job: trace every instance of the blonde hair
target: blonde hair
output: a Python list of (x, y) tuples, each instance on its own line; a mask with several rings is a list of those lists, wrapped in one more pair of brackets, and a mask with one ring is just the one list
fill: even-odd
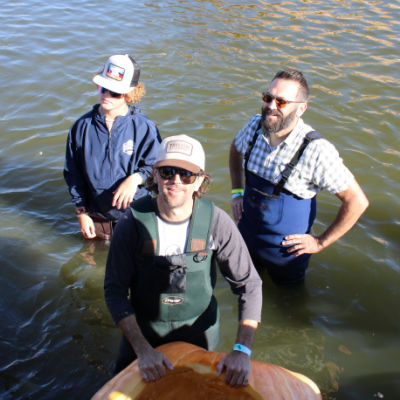
[(141, 81), (134, 88), (131, 92), (128, 93), (124, 95), (125, 100), (128, 104), (131, 103), (138, 103), (143, 98), (146, 93), (144, 85)]

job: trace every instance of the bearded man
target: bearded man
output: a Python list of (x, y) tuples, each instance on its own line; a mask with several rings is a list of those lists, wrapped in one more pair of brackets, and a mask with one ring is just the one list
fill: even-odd
[[(306, 110), (309, 93), (307, 81), (299, 70), (278, 71), (272, 80), (268, 91), (262, 94), (262, 113), (254, 115), (237, 134), (230, 148), (230, 171), (232, 187), (232, 209), (234, 217), (249, 249), (254, 263), (258, 269), (266, 268), (274, 282), (287, 284), (303, 282), (311, 254), (319, 252), (333, 243), (351, 229), (368, 206), (368, 200), (353, 175), (344, 164), (335, 147), (304, 122), (301, 117)], [(339, 198), (341, 204), (335, 219), (321, 235), (312, 234), (312, 227), (316, 214), (316, 195), (324, 188)]]

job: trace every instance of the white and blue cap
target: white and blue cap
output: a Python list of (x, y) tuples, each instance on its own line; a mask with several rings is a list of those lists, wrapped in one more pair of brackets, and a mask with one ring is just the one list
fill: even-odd
[(139, 81), (140, 71), (140, 67), (132, 57), (127, 54), (123, 55), (114, 55), (108, 58), (104, 66), (104, 71), (93, 78), (94, 83), (111, 91), (122, 94), (126, 94), (133, 90), (137, 85)]

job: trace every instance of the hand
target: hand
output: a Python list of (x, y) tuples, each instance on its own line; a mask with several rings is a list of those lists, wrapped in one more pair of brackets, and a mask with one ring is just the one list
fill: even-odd
[(138, 173), (129, 176), (122, 182), (114, 193), (112, 202), (112, 206), (118, 209), (124, 209), (128, 207), (131, 203), (137, 190), (138, 185), (140, 185), (143, 181), (142, 176)]
[(152, 348), (149, 348), (138, 357), (138, 366), (142, 376), (144, 380), (148, 382), (153, 381), (159, 379), (165, 375), (166, 371), (165, 367), (171, 370), (173, 369), (172, 363), (170, 361), (163, 353), (159, 352)]
[(284, 241), (282, 241), (282, 245), (287, 246), (291, 246), (287, 251), (297, 257), (303, 254), (313, 254), (317, 253), (323, 249), (323, 247), (318, 238), (312, 235), (308, 234), (295, 234), (286, 236)]
[(234, 220), (237, 222), (239, 222), (242, 217), (243, 209), (243, 196), (241, 196), (233, 199), (232, 200), (232, 209)]
[(236, 387), (243, 386), (247, 385), (251, 367), (250, 362), (250, 357), (246, 354), (242, 352), (237, 351), (233, 351), (222, 358), (217, 367), (217, 375), (219, 376), (225, 368), (225, 383), (231, 386)]
[(94, 223), (92, 219), (89, 215), (85, 214), (79, 214), (78, 218), (80, 225), (80, 229), (83, 236), (87, 239), (91, 239), (96, 237), (96, 235)]

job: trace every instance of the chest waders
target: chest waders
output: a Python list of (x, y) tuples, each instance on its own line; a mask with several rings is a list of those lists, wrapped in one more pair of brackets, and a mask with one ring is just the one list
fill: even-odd
[[(209, 200), (195, 198), (185, 250), (183, 254), (164, 256), (159, 256), (159, 240), (155, 208), (155, 204), (149, 195), (134, 202), (131, 209), (137, 223), (141, 240), (141, 252), (135, 256), (135, 267), (137, 272), (132, 285), (131, 298), (138, 322), (145, 336), (149, 341), (157, 344), (174, 340), (181, 340), (190, 341), (207, 348), (215, 348), (218, 340), (219, 318), (216, 300), (213, 295), (213, 291), (216, 281), (216, 267), (213, 258), (213, 252), (209, 248), (210, 236), (214, 210), (214, 206)], [(207, 339), (202, 342), (190, 339), (201, 334)]]
[(306, 254), (296, 257), (287, 252), (288, 248), (281, 244), (285, 236), (292, 234), (299, 234), (310, 233), (316, 214), (316, 197), (309, 199), (302, 199), (287, 191), (283, 187), (306, 147), (311, 141), (322, 137), (314, 131), (307, 134), (302, 144), (286, 167), (278, 184), (274, 184), (248, 171), (247, 166), (251, 151), (258, 136), (257, 129), (252, 141), (248, 148), (244, 157), (245, 163), (246, 184), (243, 202), (244, 211), (238, 227), (247, 245), (256, 265), (266, 267), (272, 279), (281, 283), (289, 283), (304, 280), (311, 254)]

